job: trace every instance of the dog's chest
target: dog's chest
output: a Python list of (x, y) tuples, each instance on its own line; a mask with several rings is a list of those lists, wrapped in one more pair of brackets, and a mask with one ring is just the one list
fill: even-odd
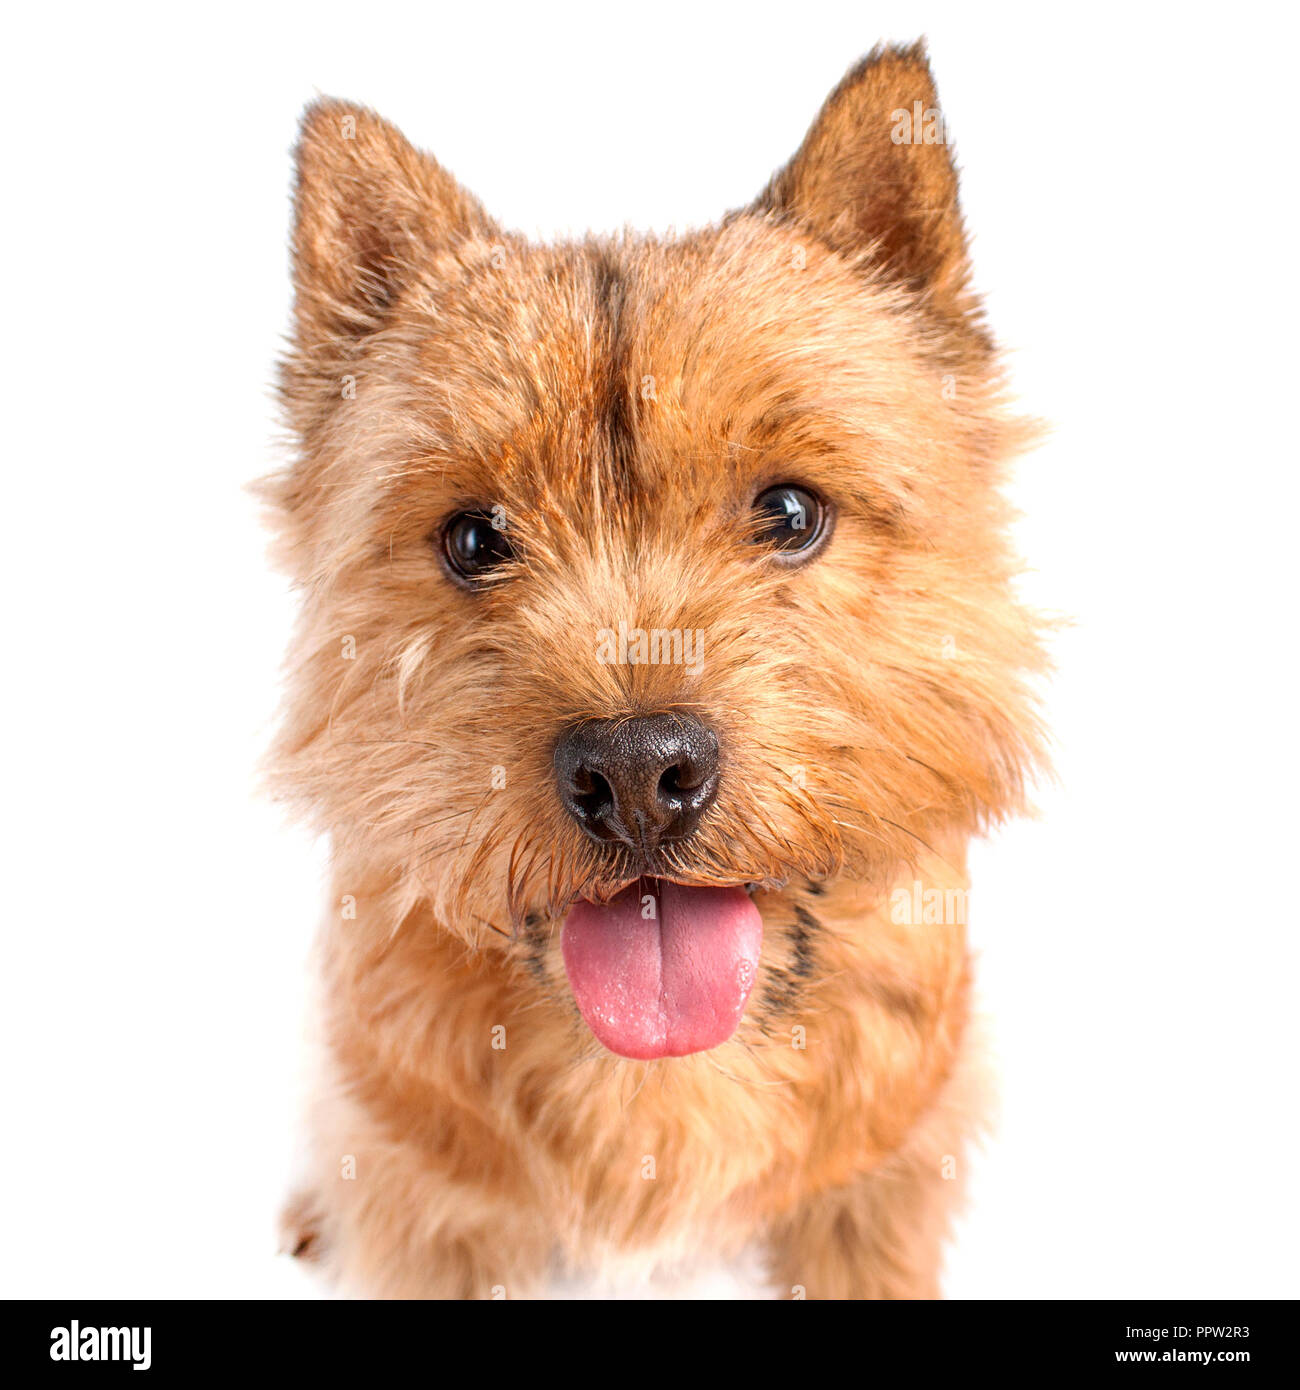
[(704, 1256), (688, 1261), (675, 1260), (655, 1251), (609, 1258), (598, 1266), (560, 1272), (551, 1277), (543, 1296), (558, 1300), (663, 1300), (686, 1299), (711, 1300), (770, 1300), (779, 1297), (759, 1250), (749, 1249), (732, 1258)]

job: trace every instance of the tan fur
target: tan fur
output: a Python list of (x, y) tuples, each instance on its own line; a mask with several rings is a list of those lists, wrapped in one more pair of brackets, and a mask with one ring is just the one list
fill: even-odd
[[(891, 892), (964, 887), (967, 839), (1019, 807), (1038, 741), (1025, 679), (1042, 666), (1036, 621), (1015, 603), (999, 470), (1029, 432), (1003, 411), (993, 350), (973, 302), (949, 148), (893, 142), (894, 111), (938, 105), (920, 48), (877, 51), (837, 88), (797, 156), (752, 206), (692, 235), (536, 246), (500, 229), (446, 173), (370, 112), (327, 100), (308, 109), (298, 156), (295, 338), (282, 386), (301, 457), (272, 487), (286, 564), (303, 589), (278, 779), (333, 842), (333, 908), (321, 942), (325, 1076), (313, 1126), (314, 1171), (288, 1215), (289, 1247), (318, 1256), (349, 1291), (400, 1296), (529, 1296), (556, 1272), (641, 1253), (666, 1261), (763, 1245), (779, 1292), (813, 1297), (930, 1296), (976, 1103), (964, 922), (900, 924)], [(717, 803), (668, 866), (683, 883), (756, 884), (765, 935), (760, 977), (736, 1037), (711, 1052), (643, 1064), (605, 1053), (576, 1012), (558, 952), (558, 923), (574, 898), (608, 896), (627, 879), (564, 815), (550, 766), (557, 733), (575, 720), (675, 710), (695, 711), (720, 732), (724, 771)], [(746, 538), (747, 502), (761, 486), (795, 480), (833, 500), (836, 527), (823, 553), (797, 570), (770, 563)], [(521, 558), (500, 584), (469, 594), (449, 581), (428, 538), (451, 512), (501, 504)], [(621, 622), (704, 631), (702, 667), (600, 665), (595, 632)]]

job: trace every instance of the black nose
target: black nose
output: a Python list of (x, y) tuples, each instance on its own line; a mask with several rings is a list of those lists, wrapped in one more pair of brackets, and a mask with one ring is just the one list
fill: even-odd
[(567, 731), (556, 745), (554, 763), (561, 800), (586, 833), (598, 842), (622, 842), (646, 856), (662, 844), (689, 836), (716, 795), (719, 780), (717, 736), (691, 715), (667, 714), (650, 717), (585, 722)]

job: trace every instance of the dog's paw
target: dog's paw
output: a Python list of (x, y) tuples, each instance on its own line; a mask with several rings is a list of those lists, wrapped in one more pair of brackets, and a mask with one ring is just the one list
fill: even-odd
[(307, 1188), (292, 1195), (282, 1212), (279, 1223), (279, 1253), (318, 1263), (323, 1257), (325, 1249), (323, 1213), (315, 1193)]

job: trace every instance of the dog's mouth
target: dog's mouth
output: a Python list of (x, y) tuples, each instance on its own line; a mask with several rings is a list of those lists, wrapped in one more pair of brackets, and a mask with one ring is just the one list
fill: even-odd
[(640, 1060), (691, 1054), (716, 1047), (734, 1035), (755, 982), (762, 935), (761, 917), (745, 887), (688, 886), (664, 879), (641, 878), (604, 903), (575, 901), (563, 923), (561, 947), (568, 978), (581, 1015), (599, 1041), (617, 1055)]

